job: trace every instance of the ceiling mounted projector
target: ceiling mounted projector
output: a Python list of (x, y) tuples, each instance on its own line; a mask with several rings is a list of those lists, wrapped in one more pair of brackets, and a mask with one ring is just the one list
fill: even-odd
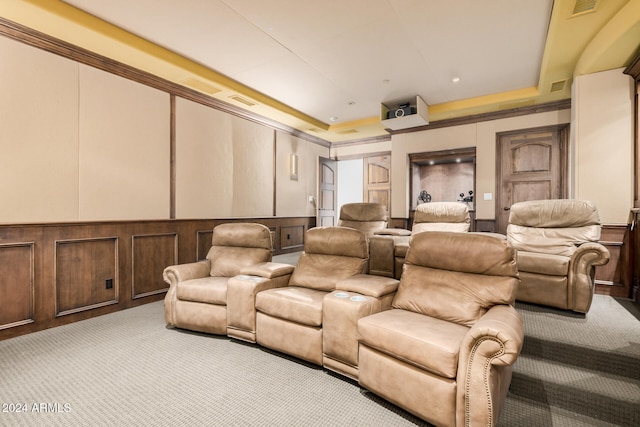
[(427, 125), (429, 124), (428, 115), (428, 106), (419, 95), (411, 99), (400, 102), (381, 104), (381, 122), (386, 128), (394, 130), (404, 129)]

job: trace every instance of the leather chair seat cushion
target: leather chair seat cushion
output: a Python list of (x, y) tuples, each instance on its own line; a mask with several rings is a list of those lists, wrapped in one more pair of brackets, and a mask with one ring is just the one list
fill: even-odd
[(367, 265), (367, 259), (363, 258), (312, 253), (304, 252), (299, 258), (297, 267), (295, 268), (289, 283), (290, 286), (296, 286), (314, 289), (328, 292), (334, 290), (335, 286), (338, 281), (364, 272)]
[(521, 251), (517, 251), (517, 260), (519, 272), (527, 272), (553, 276), (567, 276), (569, 271), (570, 257), (549, 254)]
[(227, 284), (229, 277), (206, 277), (179, 282), (176, 286), (176, 297), (178, 300), (205, 303), (219, 305), (226, 305)]
[(469, 327), (457, 324), (405, 310), (392, 309), (358, 319), (358, 339), (360, 343), (442, 377), (453, 379), (457, 377), (458, 359), (461, 342), (469, 330)]
[(544, 228), (528, 227), (515, 224), (509, 224), (507, 228), (507, 237), (517, 251), (521, 251), (545, 253), (570, 257), (575, 251), (578, 245), (588, 242), (597, 242), (600, 238), (601, 229), (600, 225), (592, 225), (570, 228)]
[(256, 296), (256, 309), (260, 312), (276, 318), (285, 319), (300, 324), (317, 327), (322, 326), (322, 307), (323, 299), (328, 292), (307, 288), (291, 286), (281, 288), (276, 288), (259, 292)]

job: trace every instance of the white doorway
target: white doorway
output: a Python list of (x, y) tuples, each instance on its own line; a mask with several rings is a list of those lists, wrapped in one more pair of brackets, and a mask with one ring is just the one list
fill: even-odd
[(341, 206), (348, 203), (356, 203), (363, 202), (363, 159), (353, 159), (349, 160), (341, 160), (337, 162), (338, 175), (337, 186), (337, 213), (339, 214)]

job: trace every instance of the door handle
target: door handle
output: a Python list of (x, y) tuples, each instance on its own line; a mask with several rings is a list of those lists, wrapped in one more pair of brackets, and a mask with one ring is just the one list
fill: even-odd
[(510, 209), (510, 207), (503, 207), (504, 212), (505, 211), (509, 211)]

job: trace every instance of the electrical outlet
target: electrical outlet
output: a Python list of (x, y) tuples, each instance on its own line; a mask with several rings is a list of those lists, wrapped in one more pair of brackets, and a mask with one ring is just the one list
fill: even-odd
[(109, 278), (105, 280), (106, 289), (112, 289), (113, 287), (113, 279), (111, 278)]

